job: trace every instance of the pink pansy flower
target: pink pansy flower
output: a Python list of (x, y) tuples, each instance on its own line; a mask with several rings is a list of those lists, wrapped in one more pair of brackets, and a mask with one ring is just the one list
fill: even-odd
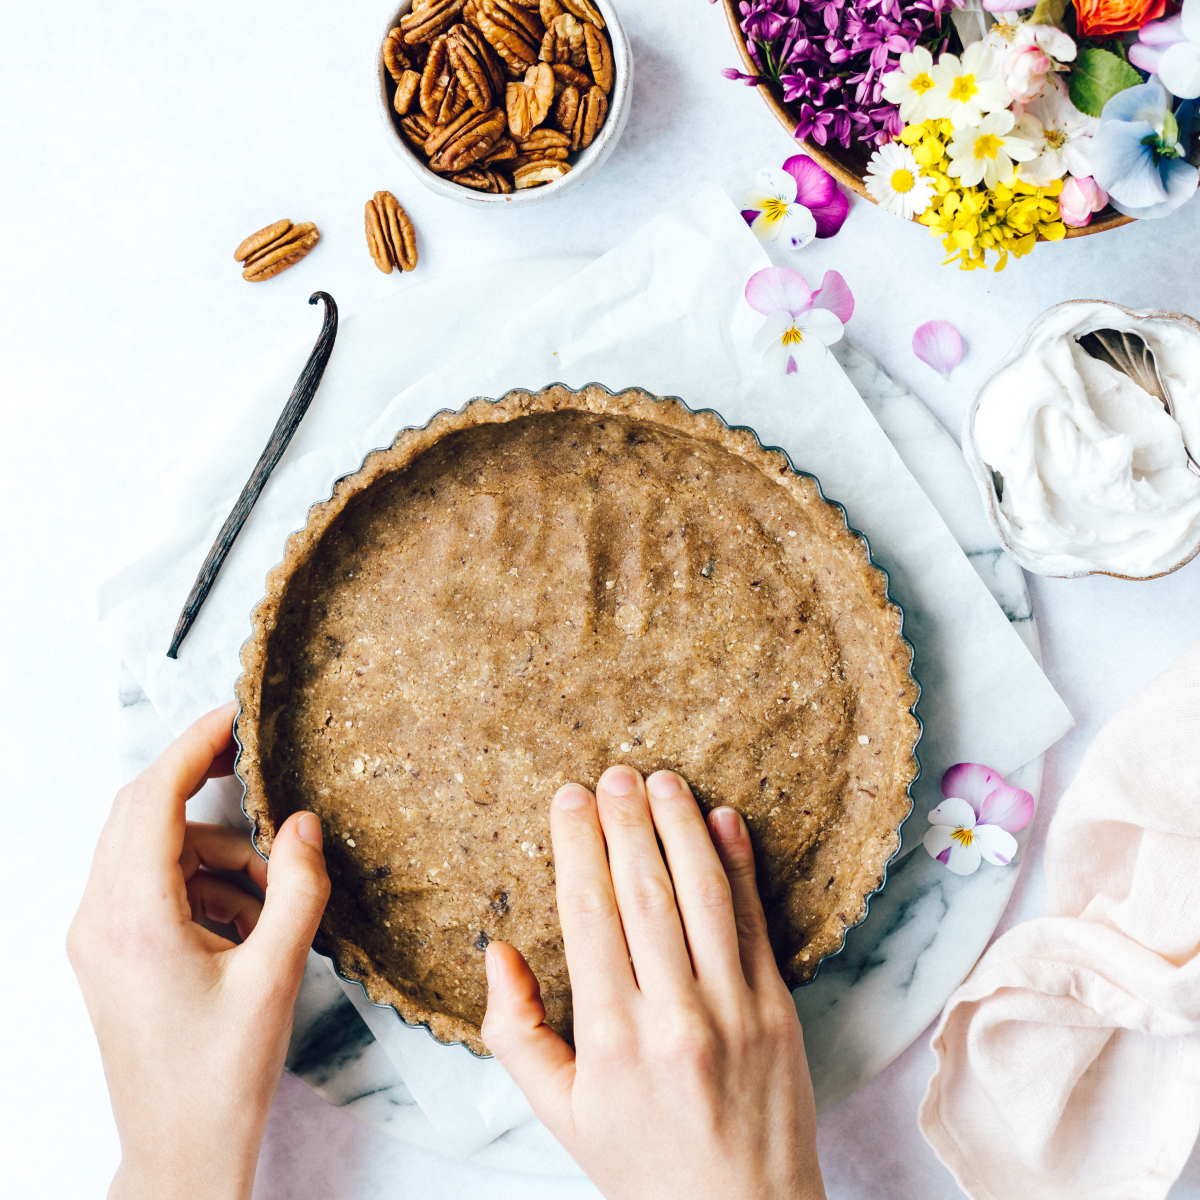
[(849, 287), (837, 271), (827, 271), (819, 290), (812, 292), (803, 276), (787, 268), (773, 267), (757, 271), (746, 284), (745, 297), (750, 306), (768, 318), (753, 341), (754, 351), (765, 354), (782, 373), (791, 374), (797, 372), (799, 360), (814, 362), (824, 357), (826, 347), (841, 339), (845, 322), (853, 315), (854, 302)]
[(931, 826), (922, 841), (928, 853), (956, 874), (972, 874), (984, 860), (1000, 866), (1009, 865), (1018, 848), (1013, 834), (1026, 826), (1032, 818), (1035, 806), (1030, 793), (1006, 784), (997, 772), (981, 764), (963, 763), (950, 768), (942, 778), (942, 791), (946, 799), (927, 814)]

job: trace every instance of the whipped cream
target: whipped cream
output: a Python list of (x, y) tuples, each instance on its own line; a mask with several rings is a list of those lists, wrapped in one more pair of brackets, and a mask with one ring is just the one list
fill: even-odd
[[(1008, 547), (1023, 565), (1042, 574), (1071, 576), (1100, 571), (1136, 577), (1154, 576), (1176, 566), (1200, 544), (1200, 478), (1187, 469), (1184, 443), (1200, 460), (1200, 329), (1165, 314), (1132, 313), (1102, 302), (1077, 302), (1056, 306), (1036, 322), (981, 392), (967, 426), (968, 455), (990, 475), (1000, 501), (995, 516)], [(1089, 356), (1075, 340), (1086, 332), (1107, 328), (1137, 332), (1152, 349), (1179, 421), (1169, 416), (1161, 402), (1114, 368)]]

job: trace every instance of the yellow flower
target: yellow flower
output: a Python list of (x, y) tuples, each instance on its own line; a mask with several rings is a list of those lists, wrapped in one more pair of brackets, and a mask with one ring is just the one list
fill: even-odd
[(935, 195), (918, 219), (933, 235), (941, 237), (947, 254), (946, 263), (957, 261), (963, 270), (986, 269), (988, 250), (996, 253), (995, 271), (1003, 270), (1010, 256), (1023, 257), (1039, 239), (1058, 241), (1067, 232), (1060, 216), (1058, 197), (1062, 188), (1061, 179), (1040, 187), (1016, 176), (988, 190), (982, 183), (967, 188), (949, 174), (948, 145), (954, 133), (951, 121), (940, 119), (906, 126), (898, 139), (911, 148), (923, 176), (933, 184)]

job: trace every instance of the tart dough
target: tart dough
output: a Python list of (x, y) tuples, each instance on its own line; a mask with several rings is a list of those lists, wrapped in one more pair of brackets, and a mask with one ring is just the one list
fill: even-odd
[(481, 1054), (486, 992), (483, 951), (491, 938), (519, 948), (539, 979), (550, 1026), (572, 1037), (570, 988), (557, 916), (548, 808), (556, 788), (571, 780), (593, 787), (607, 765), (626, 761), (644, 774), (671, 767), (688, 780), (703, 809), (732, 804), (749, 823), (775, 956), (789, 987), (806, 982), (862, 916), (896, 849), (917, 765), (911, 652), (881, 571), (812, 478), (794, 473), (781, 452), (764, 450), (752, 435), (671, 400), (593, 386), (576, 393), (562, 387), (474, 402), (400, 435), (316, 506), (271, 575), (242, 656), (239, 772), (260, 850), (268, 853), (276, 827), (293, 811), (310, 808), (321, 817), (333, 893), (315, 944), (378, 1002)]

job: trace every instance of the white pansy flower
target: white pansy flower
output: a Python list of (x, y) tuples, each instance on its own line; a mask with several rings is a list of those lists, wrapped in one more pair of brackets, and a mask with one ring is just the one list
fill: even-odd
[(799, 249), (815, 238), (817, 230), (816, 220), (811, 211), (797, 201), (797, 183), (795, 177), (787, 171), (767, 168), (759, 171), (755, 185), (742, 199), (742, 210), (758, 212), (750, 227), (760, 241), (773, 241), (781, 237), (794, 248)]

